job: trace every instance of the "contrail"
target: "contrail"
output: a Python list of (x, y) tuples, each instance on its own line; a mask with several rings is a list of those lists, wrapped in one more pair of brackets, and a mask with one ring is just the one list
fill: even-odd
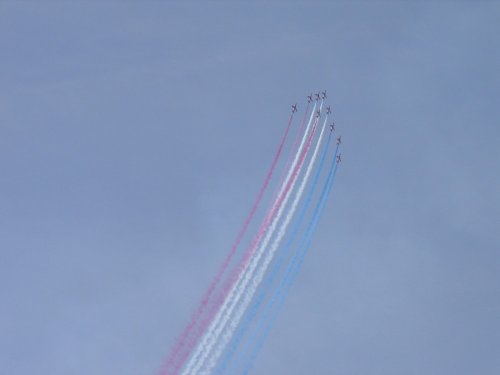
[(200, 318), (206, 310), (214, 292), (235, 254), (261, 201), (268, 186), (280, 156), (291, 127), (294, 115), (292, 111), (287, 126), (275, 155), (271, 166), (261, 187), (257, 197), (246, 219), (221, 267), (209, 286), (200, 304), (174, 346), (171, 351), (161, 370), (159, 371), (159, 375), (164, 375), (175, 374), (178, 369), (186, 359), (190, 351), (188, 346), (187, 353), (182, 354), (181, 352), (188, 343), (195, 342), (199, 339), (200, 334), (193, 336), (193, 330), (199, 323)]
[[(225, 331), (214, 352), (207, 363), (206, 368), (201, 374), (209, 374), (211, 370), (215, 367), (216, 363), (232, 336), (263, 278), (279, 246), (294, 215), (312, 171), (321, 143), (326, 125), (327, 117), (326, 117), (315, 147), (314, 151), (291, 206), (269, 250), (267, 250), (266, 255), (261, 266), (255, 269), (250, 285), (248, 285), (248, 290), (244, 291), (243, 299)], [(255, 256), (255, 267), (263, 253), (263, 251)], [(226, 321), (223, 321), (222, 325), (225, 326), (230, 316), (228, 315)]]
[[(302, 163), (305, 157), (305, 152), (303, 152), (300, 159), (300, 163), (295, 166), (291, 175), (275, 203), (262, 224), (258, 234), (249, 248), (246, 252), (244, 257), (235, 275), (240, 277), (231, 280), (232, 282), (224, 295), (224, 302), (218, 311), (216, 317), (212, 321), (199, 345), (189, 361), (185, 369), (181, 374), (191, 374), (196, 372), (192, 369), (199, 361), (200, 356), (203, 361), (212, 345), (213, 347), (214, 334), (227, 307), (233, 300), (233, 296), (239, 288), (238, 286), (240, 283), (250, 260), (255, 251), (258, 244), (269, 227), (269, 223), (274, 216), (276, 212), (281, 216), (284, 206), (289, 196), (290, 189), (295, 180), (295, 178), (299, 171)], [(268, 243), (269, 232), (266, 237)], [(308, 126), (306, 133), (310, 130)], [(272, 228), (274, 231), (275, 224)], [(285, 199), (284, 205), (282, 204)]]
[(259, 291), (257, 296), (240, 326), (236, 332), (232, 342), (217, 368), (214, 374), (223, 374), (250, 326), (267, 294), (270, 289), (276, 277), (279, 273), (290, 251), (304, 219), (319, 181), (319, 178), (328, 152), (332, 137), (333, 132), (330, 132), (328, 139), (323, 149), (319, 163), (301, 209), (291, 231), (291, 234), (284, 248), (280, 253), (274, 265)]
[(266, 313), (262, 318), (260, 326), (256, 330), (261, 332), (260, 336), (255, 343), (254, 348), (244, 364), (242, 374), (248, 374), (256, 358), (266, 339), (279, 312), (283, 306), (283, 303), (298, 273), (311, 244), (314, 233), (318, 225), (319, 219), (325, 208), (327, 199), (332, 188), (338, 165), (336, 159), (339, 145), (337, 145), (332, 163), (329, 171), (328, 178), (324, 186), (319, 200), (314, 211), (314, 214), (300, 244), (299, 248), (290, 263), (280, 285), (274, 294), (267, 308)]

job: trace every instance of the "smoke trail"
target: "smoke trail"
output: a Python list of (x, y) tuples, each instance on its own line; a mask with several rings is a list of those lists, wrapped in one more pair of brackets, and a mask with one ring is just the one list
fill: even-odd
[[(315, 104), (306, 129), (299, 147), (285, 180), (282, 185), (278, 196), (280, 201), (275, 203), (271, 211), (261, 227), (258, 236), (246, 253), (237, 274), (236, 282), (232, 287), (231, 292), (226, 293), (226, 299), (216, 318), (213, 322), (204, 339), (208, 337), (215, 335), (205, 347), (201, 355), (202, 359), (198, 361), (197, 370), (209, 353), (223, 329), (232, 311), (240, 299), (243, 292), (257, 263), (254, 259), (251, 259), (259, 245), (259, 242), (264, 234), (267, 234), (260, 246), (262, 253), (267, 246), (276, 228), (276, 226), (282, 215), (296, 181), (295, 180), (302, 167), (306, 155), (310, 146), (317, 124), (318, 118), (314, 123), (313, 130), (308, 140), (307, 149), (302, 152), (311, 124), (316, 108)], [(253, 264), (251, 273), (248, 270), (250, 260)], [(320, 106), (320, 113), (324, 102), (322, 100)], [(276, 212), (278, 210), (277, 216), (273, 218)], [(271, 226), (268, 223), (273, 219)], [(233, 298), (234, 293), (236, 293), (236, 297)], [(229, 308), (226, 306), (231, 303)], [(258, 256), (257, 261), (261, 258)]]
[(275, 264), (264, 282), (246, 316), (236, 332), (232, 342), (216, 370), (215, 374), (223, 374), (230, 362), (241, 341), (249, 328), (268, 292), (274, 280), (279, 273), (286, 259), (300, 227), (304, 219), (315, 191), (318, 184), (320, 175), (328, 152), (332, 137), (333, 132), (330, 132), (328, 139), (325, 145), (317, 168), (301, 209), (291, 231), (291, 234), (284, 248), (280, 253)]
[[(235, 283), (238, 282), (250, 259), (254, 252), (256, 247), (267, 229), (273, 216), (284, 198), (283, 191), (287, 186), (285, 183), (281, 188), (279, 196), (275, 202), (260, 228), (258, 234), (254, 239), (249, 247), (246, 251), (243, 258), (240, 262), (239, 266), (235, 269), (225, 286), (222, 295), (223, 297), (218, 299), (211, 308), (209, 312), (209, 316), (204, 320), (199, 331), (198, 339), (204, 331), (213, 329), (214, 323), (212, 319), (216, 311), (218, 314), (215, 320), (217, 320), (222, 311), (224, 310), (228, 302), (223, 296), (227, 296), (230, 290), (235, 287)], [(312, 113), (298, 150), (286, 180), (289, 181), (290, 174), (291, 174), (304, 143), (311, 124), (313, 113)], [(208, 337), (208, 332), (205, 332), (204, 337), (189, 361), (186, 368), (189, 369), (192, 365)], [(193, 352), (196, 342), (192, 342), (190, 347), (189, 352)], [(220, 310), (217, 312), (217, 307)], [(314, 110), (316, 107), (315, 103)]]
[[(299, 172), (306, 155), (307, 149), (305, 149), (294, 167), (291, 175), (271, 210), (266, 217), (261, 227), (257, 236), (247, 251), (230, 284), (225, 295), (224, 302), (217, 312), (217, 316), (213, 319), (204, 336), (182, 374), (189, 374), (194, 373), (193, 367), (199, 368), (199, 362), (203, 363), (206, 356), (213, 346), (214, 341), (220, 332), (219, 326), (221, 319), (224, 315), (228, 304), (233, 303), (229, 310), (229, 315), (234, 307), (234, 301), (237, 301), (242, 292), (238, 292), (238, 296), (235, 300), (234, 294), (241, 289), (239, 286), (243, 279), (246, 284), (248, 278), (245, 272), (253, 254), (255, 253), (256, 248), (264, 234), (268, 232), (265, 239), (266, 245), (276, 226), (275, 222), (276, 218), (273, 221), (273, 225), (269, 226), (272, 218), (275, 216), (276, 211), (278, 211), (277, 217), (281, 217), (284, 207), (289, 197), (290, 190), (295, 182), (296, 177)], [(311, 134), (307, 145), (310, 146), (314, 133)], [(309, 125), (306, 131), (306, 135), (309, 130)]]
[[(310, 160), (304, 176), (289, 210), (269, 250), (268, 250), (261, 266), (255, 270), (250, 284), (247, 291), (244, 292), (243, 299), (225, 331), (214, 352), (210, 358), (202, 374), (209, 374), (211, 370), (215, 367), (216, 362), (228, 343), (259, 286), (279, 246), (294, 215), (312, 171), (321, 143), (326, 125), (327, 117), (325, 120), (314, 150), (313, 154)], [(262, 253), (256, 255), (256, 265)], [(226, 321), (223, 321), (222, 325), (225, 326), (230, 316), (228, 316)]]
[(316, 229), (321, 215), (326, 205), (326, 202), (332, 188), (336, 173), (338, 164), (336, 160), (339, 145), (337, 145), (326, 183), (323, 188), (320, 199), (315, 208), (313, 217), (302, 240), (298, 250), (287, 268), (286, 273), (268, 305), (265, 316), (261, 320), (260, 330), (261, 334), (255, 343), (254, 348), (249, 357), (244, 364), (242, 374), (248, 374), (256, 358), (266, 339), (279, 312), (283, 306), (283, 303), (297, 275), (310, 247), (314, 233)]
[[(297, 154), (299, 142), (301, 138), (301, 134), (304, 134), (303, 131), (305, 125), (305, 121), (309, 112), (310, 103), (308, 103), (305, 111), (304, 116), (298, 131), (293, 145), (290, 150), (285, 167), (282, 171), (280, 179), (278, 184), (277, 184), (272, 196), (273, 197), (273, 201), (279, 196), (278, 189), (284, 185), (284, 181), (286, 181), (285, 176), (289, 177), (288, 172), (294, 168), (290, 168), (292, 161), (292, 157)], [(314, 104), (308, 124), (310, 124), (313, 116), (315, 112), (316, 104), (315, 102)], [(303, 145), (304, 141), (304, 137), (303, 135), (301, 145)]]
[[(193, 329), (199, 324), (199, 320), (205, 311), (212, 296), (222, 277), (226, 271), (237, 250), (260, 203), (268, 186), (280, 156), (286, 139), (287, 139), (294, 115), (292, 111), (287, 126), (275, 155), (271, 166), (261, 187), (257, 197), (252, 207), (229, 252), (215, 277), (212, 281), (201, 302), (197, 309), (191, 317), (189, 322), (175, 344), (163, 366), (159, 371), (159, 375), (175, 374), (175, 373), (189, 353), (189, 351), (183, 355), (180, 353), (187, 344), (193, 341), (197, 341), (200, 337), (192, 337)], [(173, 370), (172, 373), (167, 371)]]
[[(246, 272), (237, 290), (236, 296), (232, 300), (232, 304), (228, 309), (222, 319), (214, 338), (203, 359), (200, 360), (196, 368), (196, 370), (202, 366), (209, 353), (217, 342), (220, 335), (226, 327), (231, 317), (232, 312), (242, 298), (244, 307), (247, 305), (248, 293), (247, 288), (252, 288), (255, 282), (254, 275), (259, 262), (262, 256), (267, 249), (268, 244), (284, 211), (287, 202), (290, 196), (296, 181), (295, 180), (285, 199), (287, 199), (280, 208), (278, 215), (274, 219), (271, 227), (265, 239), (257, 252), (253, 258), (251, 263)], [(307, 153), (308, 149), (309, 149), (316, 129), (317, 121), (316, 120), (306, 148), (304, 151), (304, 157)], [(302, 157), (299, 169), (300, 169), (304, 160)], [(277, 235), (281, 238), (284, 233), (280, 233)]]
[[(200, 352), (209, 336), (209, 332), (214, 329), (214, 327), (227, 305), (229, 301), (227, 297), (230, 291), (235, 288), (241, 274), (245, 269), (259, 242), (269, 226), (272, 218), (280, 206), (285, 196), (282, 191), (285, 189), (289, 189), (290, 183), (290, 173), (287, 177), (287, 183), (282, 188), (279, 196), (268, 213), (264, 221), (261, 225), (258, 233), (245, 253), (244, 256), (239, 265), (235, 270), (226, 284), (222, 293), (222, 297), (210, 308), (208, 317), (203, 322), (200, 329), (198, 331), (200, 336), (205, 331), (206, 331), (202, 339), (188, 363), (183, 373), (188, 373), (199, 355)], [(312, 115), (298, 151), (297, 155), (299, 155), (309, 129), (311, 124)], [(189, 349), (189, 352), (193, 351), (196, 343), (192, 342)], [(298, 156), (296, 156), (293, 163), (293, 167), (296, 165)], [(216, 312), (217, 312), (216, 318), (212, 320)], [(218, 307), (220, 311), (216, 311)]]

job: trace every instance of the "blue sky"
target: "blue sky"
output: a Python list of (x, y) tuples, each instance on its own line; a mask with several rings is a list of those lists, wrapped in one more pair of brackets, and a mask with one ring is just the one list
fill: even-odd
[(500, 220), (500, 105), (500, 7), (498, 2), (275, 2), (265, 3), (217, 2), (0, 2), (0, 297), (0, 372), (8, 374), (154, 374), (230, 246), (262, 182), (288, 118), (290, 103), (297, 101), (302, 111), (308, 92), (326, 88), (344, 144), (342, 168), (305, 265), (279, 320), (255, 367), (256, 374), (498, 374), (500, 337)]

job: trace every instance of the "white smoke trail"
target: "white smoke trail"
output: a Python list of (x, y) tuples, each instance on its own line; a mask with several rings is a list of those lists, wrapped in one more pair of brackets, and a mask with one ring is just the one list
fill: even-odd
[[(195, 374), (199, 369), (212, 349), (224, 326), (222, 322), (227, 320), (227, 316), (229, 316), (234, 308), (235, 304), (239, 299), (243, 290), (248, 282), (250, 276), (248, 272), (251, 267), (255, 268), (254, 262), (255, 254), (251, 261), (240, 275), (238, 279), (225, 299), (223, 304), (218, 311), (216, 316), (210, 325), (189, 361), (181, 375), (188, 375)], [(278, 198), (282, 195), (295, 168), (311, 127), (316, 105), (315, 105), (301, 142), (286, 179), (283, 181)], [(281, 216), (288, 200), (294, 184), (292, 183), (271, 225), (267, 231), (264, 239), (262, 242), (259, 250), (263, 249), (268, 243), (276, 227), (277, 221)]]
[[(202, 366), (205, 360), (213, 348), (228, 322), (233, 311), (239, 302), (252, 277), (259, 262), (266, 250), (286, 207), (287, 203), (290, 198), (302, 166), (300, 166), (296, 172), (295, 176), (290, 176), (294, 178), (291, 185), (286, 193), (285, 198), (279, 209), (277, 214), (274, 218), (272, 223), (266, 234), (266, 236), (259, 247), (256, 253), (253, 257), (242, 278), (240, 278), (236, 292), (236, 296), (228, 298), (231, 304), (230, 305), (222, 317), (218, 327), (215, 331), (214, 335), (207, 352), (205, 352), (195, 368), (196, 369), (194, 373)], [(296, 159), (292, 165), (292, 170), (296, 168), (297, 161)], [(307, 135), (311, 124), (309, 124), (305, 134)], [(299, 152), (302, 153), (302, 147), (299, 147)], [(316, 127), (318, 119), (314, 122)]]
[(250, 284), (244, 294), (242, 302), (233, 316), (221, 339), (215, 348), (213, 353), (209, 358), (206, 367), (200, 374), (207, 375), (215, 366), (218, 359), (223, 352), (226, 346), (229, 342), (234, 332), (253, 297), (264, 276), (266, 271), (270, 264), (283, 238), (297, 208), (306, 186), (313, 168), (316, 159), (326, 126), (327, 120), (326, 116), (324, 123), (314, 151), (300, 185), (296, 193), (295, 197), (287, 214), (264, 260), (262, 264), (255, 272)]
[[(288, 171), (285, 179), (284, 179), (279, 191), (276, 197), (280, 197), (285, 189), (286, 186), (297, 163), (304, 145), (307, 138), (315, 111), (317, 102), (315, 103), (309, 119), (308, 124), (301, 140), (301, 142), (297, 150), (292, 163)], [(322, 102), (321, 105), (322, 107)]]
[[(283, 214), (289, 199), (297, 181), (297, 177), (300, 172), (305, 155), (302, 155), (301, 165), (296, 166), (295, 172), (291, 177), (290, 184), (285, 192), (284, 199), (278, 210), (278, 213), (274, 217), (270, 226), (267, 231), (263, 241), (253, 256), (249, 265), (244, 272), (243, 277), (238, 280), (238, 285), (234, 293), (235, 295), (228, 296), (229, 306), (222, 316), (210, 342), (207, 344), (206, 349), (192, 372), (197, 375), (198, 371), (203, 364), (218, 340), (220, 335), (226, 326), (234, 309), (237, 305), (246, 289), (257, 266), (270, 241)], [(318, 123), (316, 119), (314, 126)]]

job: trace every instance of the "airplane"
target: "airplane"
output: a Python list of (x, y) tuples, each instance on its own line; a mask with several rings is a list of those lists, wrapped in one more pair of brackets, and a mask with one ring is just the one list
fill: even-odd
[(341, 155), (340, 153), (337, 157), (337, 163), (341, 162), (342, 160), (341, 159)]
[(319, 101), (320, 97), (320, 93), (316, 93), (315, 95), (316, 97), (316, 101)]
[(297, 111), (297, 104), (293, 105), (292, 106), (292, 113), (298, 112)]
[(311, 103), (313, 100), (312, 94), (313, 96), (312, 92), (311, 94), (307, 96), (308, 100), (308, 103)]
[(332, 124), (330, 125), (330, 129), (333, 133), (335, 130), (335, 124), (333, 121)]
[(320, 117), (321, 116), (321, 112), (322, 111), (318, 110), (316, 112), (317, 117)]
[(340, 135), (337, 139), (337, 144), (340, 145), (341, 143), (341, 137)]
[(326, 90), (322, 92), (322, 99), (326, 99), (327, 97)]
[(331, 114), (331, 107), (329, 106), (327, 106), (326, 110), (327, 108), (327, 114)]

